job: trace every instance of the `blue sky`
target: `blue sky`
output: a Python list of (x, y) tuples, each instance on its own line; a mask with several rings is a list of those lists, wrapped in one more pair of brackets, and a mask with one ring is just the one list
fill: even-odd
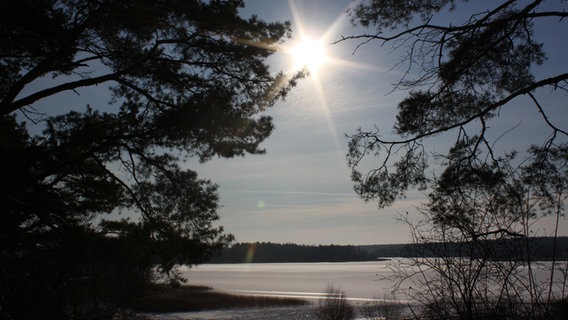
[[(309, 244), (353, 244), (404, 243), (409, 241), (408, 227), (395, 219), (399, 213), (414, 215), (416, 206), (424, 200), (424, 195), (416, 192), (408, 194), (408, 198), (397, 202), (391, 207), (379, 210), (374, 202), (365, 203), (354, 194), (346, 161), (347, 143), (346, 133), (352, 133), (358, 128), (371, 129), (376, 125), (385, 133), (391, 133), (397, 104), (405, 93), (392, 92), (392, 84), (401, 78), (402, 70), (392, 67), (399, 61), (401, 52), (392, 52), (391, 47), (372, 43), (361, 48), (354, 55), (355, 41), (326, 46), (326, 51), (333, 61), (323, 66), (316, 75), (302, 80), (285, 101), (279, 103), (267, 113), (274, 117), (275, 131), (263, 145), (268, 154), (234, 159), (217, 159), (200, 166), (198, 170), (202, 178), (211, 179), (219, 185), (221, 198), (221, 224), (241, 242), (257, 241), (290, 242)], [(370, 32), (352, 26), (345, 11), (353, 2), (321, 0), (317, 1), (258, 0), (248, 1), (242, 15), (257, 14), (264, 20), (291, 20), (295, 29), (295, 41), (302, 32), (313, 38), (324, 37), (327, 44), (343, 36)], [(492, 134), (497, 136), (515, 126), (520, 126), (499, 142), (504, 146), (526, 148), (528, 141), (540, 142), (545, 132), (532, 108), (525, 108), (520, 105), (513, 110), (503, 109), (504, 120), (496, 124)], [(556, 72), (555, 63), (563, 64), (568, 52), (565, 42), (552, 41), (543, 29), (550, 60), (543, 73)], [(277, 68), (289, 68), (293, 63), (287, 54), (277, 53), (273, 62)], [(535, 231), (542, 235), (552, 233), (552, 223), (547, 220), (535, 224)], [(433, 147), (436, 151), (443, 151), (450, 143), (447, 136), (435, 140)], [(568, 119), (565, 110), (557, 110), (557, 121)], [(560, 231), (566, 235), (568, 226), (564, 218)]]
[[(264, 144), (268, 154), (260, 156), (250, 156), (240, 159), (218, 159), (205, 164), (199, 171), (201, 176), (209, 178), (219, 184), (222, 204), (221, 223), (241, 241), (293, 242), (311, 244), (346, 243), (356, 244), (397, 242), (406, 241), (406, 227), (394, 223), (394, 214), (411, 208), (411, 201), (398, 203), (396, 207), (379, 213), (376, 204), (363, 202), (353, 192), (349, 169), (346, 164), (347, 139), (344, 134), (352, 132), (359, 126), (371, 126), (376, 123), (390, 124), (394, 118), (394, 109), (389, 108), (395, 101), (395, 95), (386, 96), (399, 75), (385, 72), (390, 66), (366, 47), (353, 57), (353, 43), (326, 47), (328, 55), (337, 61), (326, 64), (315, 75), (302, 80), (286, 99), (267, 112), (274, 117), (275, 131)], [(293, 44), (299, 37), (299, 28), (312, 38), (327, 37), (324, 41), (329, 44), (343, 33), (350, 34), (354, 32), (345, 12), (351, 1), (248, 1), (245, 12), (258, 13), (264, 20), (291, 20), (295, 28)], [(275, 54), (275, 65), (287, 69), (293, 64), (291, 57), (285, 54)]]

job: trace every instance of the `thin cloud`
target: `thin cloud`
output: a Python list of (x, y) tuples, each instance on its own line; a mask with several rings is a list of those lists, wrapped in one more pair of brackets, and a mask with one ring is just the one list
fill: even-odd
[(338, 197), (336, 196), (345, 197), (349, 197), (353, 198), (358, 196), (354, 193), (344, 193), (324, 192), (302, 191), (290, 191), (268, 190), (247, 190), (227, 189), (223, 189), (223, 191), (228, 192), (242, 193), (255, 194), (265, 194), (288, 195), (308, 195), (325, 196)]

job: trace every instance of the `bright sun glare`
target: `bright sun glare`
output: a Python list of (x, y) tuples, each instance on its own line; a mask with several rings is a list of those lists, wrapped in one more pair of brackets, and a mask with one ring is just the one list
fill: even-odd
[(298, 70), (301, 69), (306, 68), (312, 73), (316, 73), (320, 67), (324, 64), (329, 61), (329, 57), (327, 55), (325, 51), (323, 42), (320, 40), (318, 41), (305, 38), (300, 41), (298, 45), (290, 49), (290, 53), (293, 59), (294, 63), (294, 69)]

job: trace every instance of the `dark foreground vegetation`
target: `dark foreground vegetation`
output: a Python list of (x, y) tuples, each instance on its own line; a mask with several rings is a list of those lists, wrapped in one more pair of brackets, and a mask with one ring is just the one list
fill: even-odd
[[(561, 246), (561, 221), (566, 215), (568, 180), (568, 132), (564, 115), (557, 113), (558, 107), (566, 105), (568, 78), (564, 56), (550, 46), (560, 40), (550, 36), (566, 33), (566, 3), (545, 0), (480, 2), (445, 0), (415, 0), (383, 1), (361, 0), (349, 10), (354, 23), (369, 29), (357, 35), (343, 37), (338, 42), (353, 41), (359, 50), (369, 46), (382, 46), (399, 54), (400, 62), (393, 67), (404, 72), (392, 89), (403, 95), (397, 105), (397, 114), (393, 124), (361, 128), (349, 136), (348, 163), (351, 168), (355, 191), (366, 201), (375, 201), (380, 208), (389, 206), (419, 189), (428, 197), (416, 210), (417, 215), (402, 213), (398, 218), (409, 226), (414, 252), (411, 257), (393, 265), (397, 292), (422, 305), (424, 312), (416, 318), (437, 319), (550, 319), (556, 316), (556, 301), (565, 301), (568, 285), (568, 272)], [(535, 262), (543, 258), (533, 245), (535, 235), (553, 236), (546, 263)], [(549, 219), (555, 223), (547, 230), (539, 229), (535, 223), (542, 219)]]
[[(418, 304), (410, 304), (398, 302), (395, 295), (385, 295), (382, 300), (377, 300), (365, 303), (359, 306), (355, 306), (349, 302), (343, 290), (330, 284), (325, 290), (327, 297), (318, 301), (315, 311), (315, 318), (321, 320), (351, 320), (355, 319), (376, 320), (396, 320), (411, 319), (434, 320), (451, 320), (464, 319), (458, 315), (451, 315), (444, 312), (433, 312), (426, 306), (422, 306)], [(480, 311), (472, 314), (467, 319), (472, 320), (477, 319), (481, 320), (496, 319), (536, 319), (536, 317), (530, 316), (521, 316), (511, 313), (512, 310), (492, 310), (484, 309)], [(564, 299), (551, 304), (550, 310), (544, 319), (557, 320), (568, 318), (568, 300)], [(527, 307), (518, 301), (515, 308), (521, 309)]]
[(176, 286), (178, 287), (160, 285), (154, 288), (146, 295), (133, 302), (132, 308), (137, 311), (147, 313), (160, 313), (194, 311), (211, 310), (234, 308), (256, 308), (280, 306), (294, 306), (305, 305), (310, 302), (301, 299), (255, 296), (237, 295), (215, 291), (212, 288), (203, 286)]
[[(273, 48), (292, 36), (289, 22), (266, 22), (256, 16), (244, 17), (239, 14), (245, 2), (237, 0), (218, 1), (182, 0), (153, 1), (75, 0), (0, 0), (0, 185), (0, 319), (112, 319), (117, 317), (112, 310), (120, 310), (149, 286), (157, 273), (176, 282), (180, 280), (172, 270), (178, 264), (193, 265), (202, 263), (233, 241), (218, 223), (219, 197), (215, 183), (202, 178), (187, 164), (266, 152), (260, 145), (273, 130), (272, 118), (262, 113), (284, 96), (302, 74), (288, 75), (272, 71), (266, 60), (274, 52)], [(61, 98), (73, 92), (71, 99)]]

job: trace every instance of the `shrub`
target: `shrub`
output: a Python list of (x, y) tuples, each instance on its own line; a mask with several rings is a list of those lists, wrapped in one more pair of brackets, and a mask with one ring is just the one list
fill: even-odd
[(354, 319), (354, 310), (353, 306), (349, 304), (347, 300), (344, 292), (340, 288), (330, 285), (325, 289), (325, 297), (319, 301), (318, 305), (316, 309), (316, 315), (317, 319), (322, 320), (350, 320)]

